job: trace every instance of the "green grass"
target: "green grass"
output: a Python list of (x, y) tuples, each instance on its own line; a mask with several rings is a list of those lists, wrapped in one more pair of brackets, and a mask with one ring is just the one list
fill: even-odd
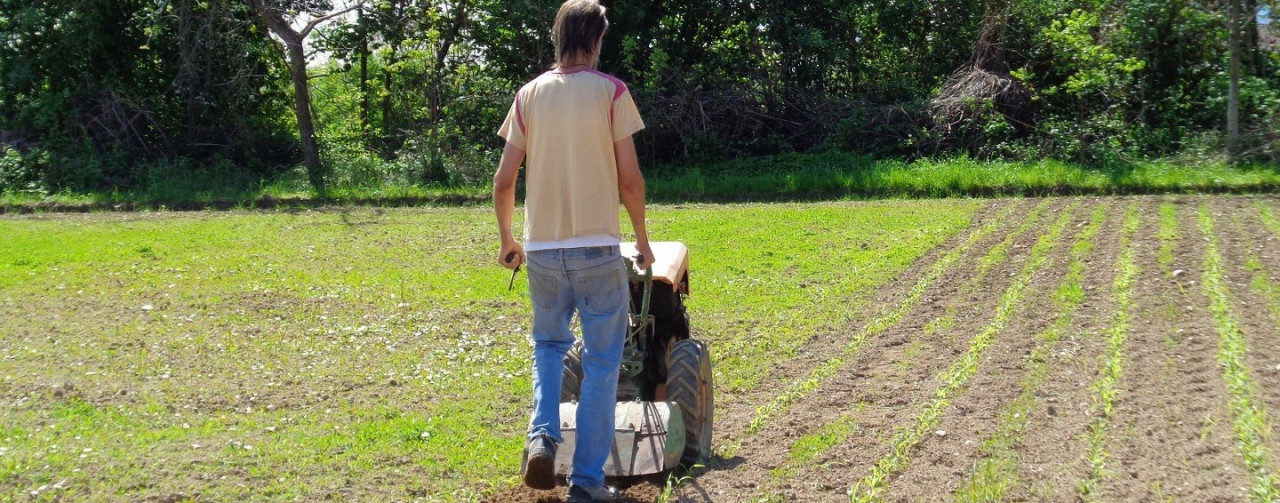
[(1106, 461), (1109, 455), (1107, 447), (1107, 435), (1119, 392), (1119, 382), (1123, 374), (1125, 363), (1125, 345), (1127, 341), (1131, 312), (1133, 306), (1132, 293), (1133, 282), (1141, 270), (1135, 260), (1134, 235), (1141, 222), (1136, 205), (1131, 205), (1126, 212), (1120, 239), (1121, 251), (1116, 263), (1116, 275), (1111, 287), (1116, 300), (1116, 307), (1111, 320), (1111, 324), (1104, 333), (1106, 348), (1098, 376), (1091, 385), (1094, 396), (1093, 414), (1095, 419), (1090, 423), (1087, 437), (1088, 445), (1086, 457), (1087, 469), (1085, 476), (1077, 485), (1077, 493), (1082, 498), (1096, 498), (1094, 492), (1098, 484), (1106, 474)]
[[(515, 484), (530, 395), (527, 296), (522, 278), (507, 292), (508, 272), (496, 265), (493, 214), (489, 208), (338, 209), (320, 211), (47, 215), (0, 218), (0, 380), (0, 399), (12, 405), (0, 411), (0, 500), (136, 500), (190, 497), (212, 500), (416, 499), (471, 501)], [(653, 239), (686, 241), (692, 251), (690, 312), (695, 334), (711, 344), (722, 404), (759, 381), (757, 374), (821, 332), (850, 323), (877, 288), (896, 277), (927, 252), (966, 228), (982, 201), (892, 201), (800, 205), (654, 206), (649, 213)]]
[(1250, 495), (1253, 501), (1274, 501), (1280, 497), (1280, 487), (1275, 474), (1274, 455), (1266, 440), (1271, 434), (1264, 403), (1257, 396), (1257, 385), (1245, 360), (1248, 348), (1241, 326), (1231, 307), (1232, 303), (1223, 273), (1222, 259), (1219, 251), (1220, 241), (1216, 233), (1213, 217), (1207, 205), (1203, 203), (1199, 206), (1198, 222), (1201, 233), (1206, 240), (1203, 286), (1204, 293), (1208, 297), (1219, 337), (1218, 360), (1222, 367), (1229, 398), (1228, 402), (1238, 451), (1252, 480)]
[(1008, 323), (1021, 304), (1032, 277), (1047, 262), (1049, 253), (1056, 247), (1074, 210), (1074, 206), (1063, 211), (1047, 232), (1040, 237), (1032, 248), (1030, 257), (1011, 285), (1002, 295), (993, 318), (970, 342), (968, 351), (952, 363), (951, 367), (939, 377), (942, 383), (929, 405), (910, 423), (899, 427), (891, 442), (890, 452), (877, 461), (869, 474), (858, 481), (850, 490), (850, 500), (856, 502), (882, 501), (894, 474), (899, 472), (909, 464), (913, 450), (930, 432), (950, 406), (953, 399), (965, 390), (968, 380), (977, 370), (982, 355)]
[[(1067, 195), (1270, 192), (1280, 188), (1280, 171), (1274, 166), (1231, 166), (1218, 161), (1189, 163), (1170, 158), (1094, 169), (1052, 160), (1019, 162), (974, 160), (964, 157), (905, 161), (881, 160), (850, 152), (829, 151), (803, 154), (796, 153), (695, 165), (645, 166), (650, 200), (662, 202), (711, 201), (806, 201), (856, 198)], [(290, 170), (274, 179), (246, 180), (243, 176), (220, 172), (217, 165), (184, 171), (182, 175), (149, 180), (139, 190), (108, 193), (0, 193), (0, 209), (17, 210), (34, 208), (111, 209), (115, 207), (187, 209), (218, 208), (309, 207), (337, 204), (388, 206), (485, 203), (491, 191), (487, 184), (458, 186), (387, 184), (379, 178), (360, 174), (363, 165), (347, 167), (338, 184), (322, 195), (309, 188), (300, 169)]]
[(65, 191), (49, 194), (20, 193), (12, 192), (0, 193), (0, 212), (59, 211), (170, 210), (308, 208), (341, 205), (377, 207), (396, 207), (429, 205), (462, 206), (490, 204), (491, 186), (387, 185), (360, 187), (333, 187), (320, 195), (306, 184), (288, 180), (260, 182), (246, 186), (221, 184), (216, 180), (190, 182), (176, 177), (172, 182), (131, 191), (95, 192), (77, 192)]
[(1052, 160), (1025, 162), (979, 161), (966, 158), (924, 159), (908, 163), (894, 160), (879, 161), (857, 154), (833, 151), (809, 154), (789, 154), (691, 167), (669, 167), (650, 179), (651, 193), (656, 197), (667, 200), (744, 199), (797, 199), (829, 197), (951, 197), (955, 196), (1186, 193), (1271, 191), (1280, 186), (1280, 173), (1274, 167), (1262, 166), (1233, 167), (1220, 163), (1200, 163), (1190, 166), (1170, 160), (1145, 162), (1107, 168), (1087, 168)]
[[(463, 498), (482, 489), (495, 471), (513, 478), (520, 446), (518, 421), (493, 419), (519, 417), (529, 390), (522, 295), (507, 292), (503, 273), (489, 262), (491, 213), (477, 210), (351, 211), (284, 214), (140, 214), (0, 220), (0, 231), (9, 237), (0, 246), (0, 323), (6, 366), (4, 399), (20, 401), (0, 417), (0, 426), (27, 433), (4, 444), (12, 464), (3, 468), (5, 499), (66, 480), (64, 498), (117, 494), (144, 497), (198, 492), (205, 498), (223, 500), (262, 495), (275, 499), (316, 499), (343, 494), (350, 481), (396, 468), (391, 487), (363, 486), (363, 490), (402, 499), (413, 485), (427, 484), (429, 493)], [(55, 456), (47, 451), (55, 444), (61, 453), (91, 449), (87, 458)], [(94, 420), (70, 423), (59, 419), (67, 409)]]
[(1035, 394), (1048, 378), (1053, 352), (1064, 333), (1070, 333), (1074, 314), (1084, 301), (1083, 281), (1085, 264), (1095, 248), (1095, 239), (1106, 217), (1107, 204), (1098, 204), (1088, 225), (1080, 232), (1072, 246), (1068, 271), (1055, 290), (1053, 324), (1035, 336), (1037, 344), (1027, 360), (1027, 371), (1022, 381), (1020, 394), (1001, 411), (995, 431), (983, 441), (980, 449), (981, 455), (969, 477), (953, 494), (956, 501), (967, 502), (1004, 501), (1009, 490), (1017, 486), (1020, 460), (1017, 448), (1026, 431), (1033, 410), (1039, 404)]

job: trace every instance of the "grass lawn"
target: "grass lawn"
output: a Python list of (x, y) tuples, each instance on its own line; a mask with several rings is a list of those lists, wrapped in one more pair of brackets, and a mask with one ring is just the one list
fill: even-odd
[[(674, 204), (685, 202), (780, 202), (913, 197), (966, 197), (1133, 194), (1266, 193), (1280, 190), (1280, 166), (1247, 164), (1231, 165), (1217, 159), (1154, 159), (1098, 168), (1047, 159), (1031, 161), (983, 161), (963, 157), (906, 161), (876, 158), (852, 152), (828, 151), (784, 154), (700, 164), (645, 166), (649, 200)], [(300, 167), (273, 179), (257, 181), (194, 176), (163, 179), (123, 192), (49, 194), (14, 192), (0, 193), (0, 213), (56, 210), (67, 211), (129, 209), (237, 209), (312, 208), (336, 205), (399, 207), (407, 206), (488, 204), (491, 188), (486, 185), (451, 186), (429, 185), (388, 185), (377, 170), (350, 173), (352, 166), (336, 166), (337, 171), (346, 173), (321, 196), (312, 189)], [(493, 167), (480, 165), (467, 168), (486, 173)]]
[[(487, 207), (199, 213), (153, 213), (11, 216), (0, 218), (0, 380), (0, 500), (215, 500), (466, 500), (515, 483), (530, 393), (527, 295), (522, 276), (508, 292), (508, 272), (493, 264), (496, 245), (492, 213)], [(653, 239), (686, 241), (692, 254), (690, 311), (696, 336), (708, 342), (715, 360), (720, 404), (755, 386), (766, 370), (819, 332), (847, 325), (864, 308), (875, 288), (895, 278), (922, 256), (966, 228), (984, 201), (940, 200), (851, 203), (654, 206), (649, 213)]]

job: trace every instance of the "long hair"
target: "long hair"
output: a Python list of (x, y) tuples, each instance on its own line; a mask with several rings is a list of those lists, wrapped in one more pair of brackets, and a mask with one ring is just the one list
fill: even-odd
[(596, 0), (567, 0), (561, 6), (556, 17), (552, 35), (556, 56), (557, 65), (574, 57), (591, 54), (594, 50), (595, 46), (607, 29), (606, 9)]

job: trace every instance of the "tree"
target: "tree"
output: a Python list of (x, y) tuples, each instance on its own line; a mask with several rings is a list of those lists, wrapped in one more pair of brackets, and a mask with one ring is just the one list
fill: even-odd
[[(326, 169), (320, 157), (311, 110), (311, 100), (308, 81), (307, 60), (303, 43), (316, 27), (329, 20), (361, 7), (360, 3), (327, 15), (319, 14), (331, 9), (326, 0), (306, 1), (284, 0), (277, 2), (270, 0), (250, 0), (255, 11), (259, 13), (269, 30), (283, 41), (294, 91), (294, 110), (297, 120), (304, 161), (307, 168), (309, 181), (316, 190), (323, 192), (325, 185)], [(307, 22), (302, 29), (294, 29), (289, 20), (296, 17), (296, 13), (310, 13), (318, 16)]]
[(1236, 159), (1240, 135), (1239, 118), (1241, 49), (1240, 0), (1229, 0), (1229, 11), (1228, 24), (1230, 61), (1229, 66), (1229, 92), (1227, 116), (1227, 128), (1228, 132), (1227, 145), (1227, 155), (1229, 163)]
[(258, 17), (245, 2), (234, 0), (170, 0), (159, 4), (143, 0), (0, 0), (0, 136), (22, 138), (23, 149), (48, 153), (39, 178), (48, 190), (128, 190), (156, 176), (181, 176), (179, 172), (227, 159), (259, 176), (270, 176), (275, 166), (291, 162), (297, 151), (276, 111), (285, 94), (273, 83), (284, 74), (269, 39), (253, 33)]

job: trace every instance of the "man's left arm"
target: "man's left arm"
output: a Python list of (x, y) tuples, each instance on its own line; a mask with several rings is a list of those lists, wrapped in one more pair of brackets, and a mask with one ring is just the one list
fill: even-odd
[(654, 256), (650, 246), (645, 219), (645, 182), (639, 168), (638, 159), (632, 136), (628, 136), (614, 143), (615, 156), (617, 164), (619, 191), (622, 202), (629, 216), (636, 239), (636, 249), (643, 256), (636, 266), (644, 267), (653, 264)]

